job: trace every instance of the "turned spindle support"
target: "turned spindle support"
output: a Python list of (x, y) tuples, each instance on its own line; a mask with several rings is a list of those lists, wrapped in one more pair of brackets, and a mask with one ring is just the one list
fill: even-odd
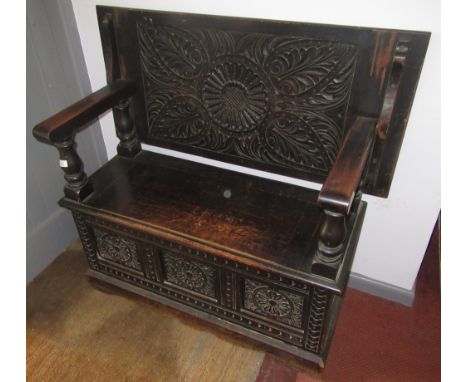
[(339, 213), (328, 210), (324, 210), (319, 232), (319, 239), (317, 251), (317, 255), (318, 259), (325, 263), (334, 263), (340, 260), (345, 248), (345, 242), (347, 233), (346, 218), (344, 214)]
[(64, 188), (64, 192), (66, 197), (77, 201), (81, 201), (91, 194), (93, 190), (92, 184), (88, 182), (87, 176), (83, 170), (83, 164), (81, 159), (75, 149), (75, 143), (73, 138), (69, 138), (60, 142), (55, 142), (54, 145), (59, 151), (60, 162), (60, 166), (64, 173), (64, 178), (66, 182)]
[(130, 115), (129, 104), (129, 100), (122, 100), (113, 108), (115, 121), (116, 133), (120, 140), (117, 149), (118, 154), (125, 157), (133, 157), (141, 151), (141, 145), (137, 137), (133, 120)]

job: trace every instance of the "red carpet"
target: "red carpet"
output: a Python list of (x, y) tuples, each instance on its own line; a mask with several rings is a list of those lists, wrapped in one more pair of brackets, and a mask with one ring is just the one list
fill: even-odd
[(280, 358), (267, 353), (256, 381), (263, 382), (362, 381), (384, 382), (389, 381), (410, 382), (425, 381), (440, 381), (441, 368), (440, 363), (440, 297), (439, 234), (435, 229), (416, 282), (416, 297), (412, 308), (407, 307), (351, 289), (346, 293), (326, 367), (322, 370), (308, 364), (301, 365), (289, 359), (285, 362)]

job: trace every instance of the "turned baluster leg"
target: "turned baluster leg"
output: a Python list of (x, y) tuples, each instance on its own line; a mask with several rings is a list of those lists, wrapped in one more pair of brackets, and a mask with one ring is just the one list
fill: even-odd
[(71, 138), (61, 142), (54, 143), (55, 147), (58, 149), (60, 157), (60, 166), (65, 174), (64, 176), (66, 183), (64, 187), (64, 192), (67, 198), (79, 201), (83, 200), (93, 192), (92, 184), (88, 182), (87, 176), (83, 170), (83, 164), (74, 147), (74, 140)]
[(114, 116), (117, 135), (120, 140), (117, 150), (118, 154), (127, 157), (134, 157), (137, 153), (141, 151), (141, 145), (137, 137), (135, 127), (129, 111), (129, 100), (122, 100), (114, 109)]
[(319, 239), (317, 253), (318, 258), (323, 262), (328, 263), (333, 263), (339, 261), (344, 251), (344, 244), (347, 234), (346, 215), (327, 210), (323, 210), (324, 215), (321, 224), (319, 234)]

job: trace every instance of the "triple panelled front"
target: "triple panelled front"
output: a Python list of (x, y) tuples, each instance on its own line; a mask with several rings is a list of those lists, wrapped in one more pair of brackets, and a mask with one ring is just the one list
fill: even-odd
[(310, 351), (320, 354), (320, 346), (329, 294), (324, 288), (308, 285), (295, 281), (202, 251), (181, 245), (165, 239), (155, 237), (77, 212), (73, 212), (88, 259), (91, 269), (120, 280), (124, 281), (205, 312)]

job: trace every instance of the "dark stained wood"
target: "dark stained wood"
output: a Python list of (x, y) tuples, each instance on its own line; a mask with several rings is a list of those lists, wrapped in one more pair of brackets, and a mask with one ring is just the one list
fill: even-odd
[[(396, 96), (392, 122), (382, 152), (376, 151), (373, 159), (382, 164), (379, 168), (371, 167), (370, 173), (376, 175), (376, 182), (364, 186), (365, 192), (379, 196), (387, 196), (430, 34), (421, 32), (287, 22), (105, 7), (98, 7), (104, 54), (108, 66), (115, 61), (109, 47), (109, 32), (101, 25), (112, 18), (114, 43), (119, 53), (120, 74), (123, 78), (137, 82), (139, 89), (132, 101), (138, 134), (142, 142), (275, 173), (318, 182), (324, 182), (350, 125), (345, 122), (359, 115), (379, 119), (394, 59), (403, 43), (407, 48), (407, 62), (402, 71), (403, 85)], [(224, 61), (228, 55), (233, 71), (229, 72)], [(230, 78), (242, 73), (252, 74), (241, 78)]]
[(325, 209), (340, 213), (345, 215), (349, 213), (367, 161), (375, 134), (375, 126), (376, 122), (373, 118), (358, 117), (352, 125), (342, 146), (335, 162), (318, 196), (318, 205)]
[(83, 128), (105, 111), (114, 106), (116, 107), (116, 128), (121, 141), (118, 147), (118, 151), (120, 155), (131, 157), (140, 151), (141, 147), (136, 135), (132, 120), (129, 115), (127, 98), (135, 92), (136, 88), (134, 83), (122, 80), (117, 80), (86, 97), (35, 126), (32, 133), (39, 142), (53, 145), (58, 149), (60, 157), (60, 165), (65, 174), (64, 178), (66, 182), (64, 189), (66, 197), (78, 201), (86, 199), (93, 191), (93, 186), (88, 180), (86, 174), (83, 170), (83, 163), (76, 151), (74, 139), (76, 132)]
[[(131, 159), (117, 156), (90, 177), (95, 187), (94, 193), (82, 204), (66, 198), (60, 204), (72, 210), (91, 270), (90, 275), (189, 313), (200, 318), (322, 365), (326, 358), (339, 308), (337, 304), (328, 305), (344, 292), (361, 227), (365, 206), (364, 202), (348, 219), (349, 230), (339, 266), (332, 273), (316, 262), (316, 234), (320, 211), (315, 203), (317, 192), (312, 190), (143, 151)], [(265, 290), (294, 306), (294, 315), (287, 319), (262, 311), (261, 305), (255, 305), (252, 292)], [(203, 287), (197, 286), (203, 278)], [(189, 272), (188, 282), (184, 272)]]
[(72, 138), (77, 130), (95, 119), (101, 114), (115, 105), (120, 101), (131, 96), (136, 90), (135, 84), (129, 81), (117, 80), (72, 105), (35, 126), (33, 130), (33, 134), (37, 140), (47, 144), (53, 144), (57, 142), (61, 142)]
[[(66, 182), (65, 197), (58, 203), (71, 210), (88, 260), (91, 276), (152, 299), (324, 366), (363, 222), (366, 206), (361, 200), (363, 186), (375, 194), (387, 193), (392, 178), (384, 170), (394, 166), (399, 148), (395, 135), (402, 134), (407, 121), (397, 121), (402, 110), (407, 117), (412, 97), (406, 98), (414, 89), (429, 35), (423, 33), (229, 18), (97, 7), (109, 85), (36, 126), (33, 133), (38, 140), (58, 148)], [(74, 134), (108, 108), (113, 108), (119, 154), (87, 179), (80, 159), (74, 148)], [(291, 176), (325, 182), (320, 192), (141, 150), (140, 141)], [(374, 155), (373, 148), (377, 121), (379, 144)], [(403, 87), (408, 74), (410, 87)], [(368, 168), (372, 179), (366, 183)]]
[(271, 261), (281, 258), (284, 265), (306, 272), (310, 270), (310, 257), (302, 253), (303, 249), (313, 245), (315, 227), (321, 212), (315, 205), (316, 191), (310, 190), (308, 200), (297, 200), (293, 190), (290, 194), (283, 195), (268, 189), (269, 182), (246, 176), (242, 174), (217, 169), (213, 172), (208, 166), (194, 165), (180, 166), (181, 161), (171, 161), (168, 157), (163, 163), (158, 163), (159, 157), (146, 153), (146, 158), (139, 157), (138, 163), (128, 173), (124, 173), (114, 182), (108, 185), (104, 192), (93, 199), (89, 204), (102, 211), (108, 211), (158, 227), (162, 227), (200, 241), (210, 243)]
[(74, 148), (75, 144), (71, 138), (62, 142), (58, 142), (53, 145), (58, 149), (60, 157), (60, 164), (61, 168), (65, 174), (64, 176), (66, 183), (64, 190), (66, 197), (79, 201), (83, 200), (91, 194), (93, 190), (92, 184), (88, 182), (87, 176), (83, 170), (83, 164), (81, 159)]
[(105, 60), (106, 67), (107, 83), (109, 84), (116, 80), (121, 79), (119, 60), (115, 38), (113, 22), (112, 13), (108, 13), (103, 16), (102, 20), (99, 24), (101, 32), (101, 36), (103, 40), (103, 45)]
[[(109, 221), (152, 235), (163, 237), (171, 241), (209, 251), (221, 256), (267, 270), (306, 281), (313, 281), (339, 292), (343, 292), (341, 280), (344, 274), (326, 279), (311, 274), (312, 264), (315, 253), (321, 210), (316, 206), (317, 191), (157, 154), (143, 151), (132, 160), (116, 157), (89, 178), (94, 187), (94, 194), (85, 204), (78, 206), (63, 199), (60, 205)], [(224, 197), (227, 190), (230, 194), (229, 198)], [(350, 222), (353, 227), (354, 215)]]
[(379, 189), (386, 196), (388, 193), (389, 185), (391, 181), (389, 174), (394, 168), (389, 161), (389, 155), (386, 143), (390, 140), (395, 139), (395, 134), (400, 135), (400, 140), (404, 137), (395, 131), (395, 125), (409, 110), (405, 111), (401, 110), (399, 111), (395, 110), (398, 100), (399, 94), (408, 91), (408, 84), (406, 81), (401, 87), (403, 75), (408, 66), (407, 59), (409, 48), (408, 42), (403, 40), (397, 42), (392, 60), (389, 77), (385, 89), (385, 93), (381, 111), (377, 124), (377, 134), (372, 156), (372, 160), (369, 164), (369, 172), (364, 181), (364, 185), (365, 189)]
[(327, 210), (324, 210), (323, 219), (322, 223), (320, 225), (319, 238), (317, 252), (317, 257), (324, 263), (338, 263), (344, 250), (345, 241), (347, 233), (347, 227), (346, 216), (342, 214)]
[(123, 380), (157, 381), (250, 382), (289, 382), (276, 366), (266, 376), (264, 368), (269, 359), (287, 370), (302, 370), (293, 380), (303, 382), (315, 380), (337, 381), (382, 380), (433, 381), (440, 373), (440, 275), (438, 241), (434, 233), (416, 283), (416, 297), (413, 309), (351, 289), (346, 291), (325, 371), (280, 351), (223, 330), (199, 319), (108, 284), (83, 276), (88, 267), (80, 243), (75, 243), (28, 286), (26, 292), (26, 372), (28, 381), (70, 380), (113, 382)]
[(141, 145), (136, 134), (136, 131), (133, 120), (130, 115), (128, 99), (121, 101), (113, 108), (114, 118), (117, 136), (119, 137), (120, 141), (117, 147), (117, 151), (119, 155), (127, 157), (132, 157), (141, 151)]

